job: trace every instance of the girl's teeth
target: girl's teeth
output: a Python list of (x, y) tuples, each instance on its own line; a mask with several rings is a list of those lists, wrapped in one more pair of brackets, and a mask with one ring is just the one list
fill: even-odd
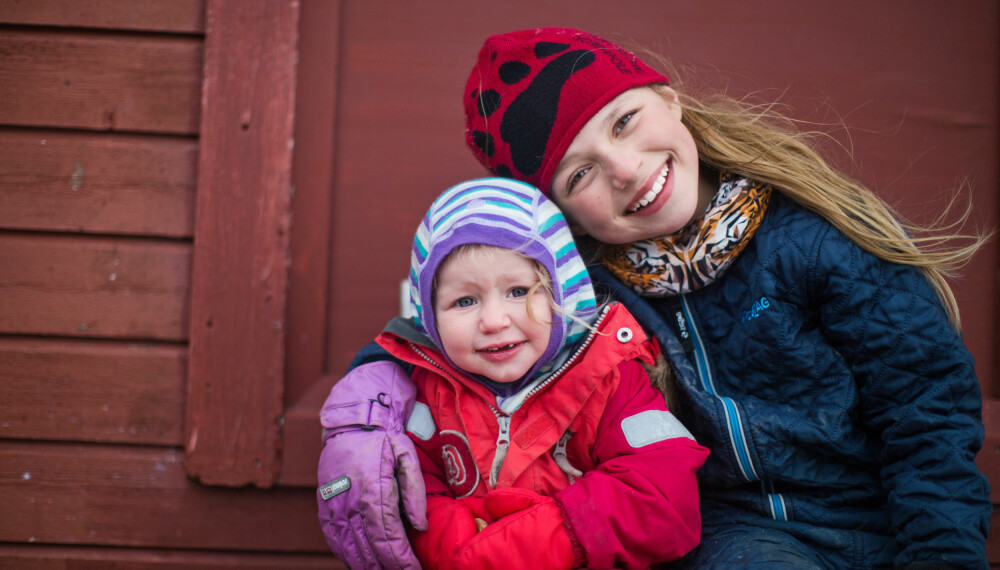
[(654, 200), (655, 198), (662, 190), (669, 172), (669, 165), (665, 165), (650, 191), (645, 194), (639, 201), (637, 206), (630, 210), (631, 214), (646, 206)]

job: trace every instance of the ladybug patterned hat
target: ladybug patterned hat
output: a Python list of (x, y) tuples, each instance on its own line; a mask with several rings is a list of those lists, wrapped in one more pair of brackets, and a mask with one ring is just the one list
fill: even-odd
[(528, 182), (549, 195), (552, 176), (570, 144), (587, 121), (610, 101), (631, 88), (659, 83), (668, 84), (668, 78), (648, 66), (631, 53), (604, 38), (579, 30), (564, 28), (539, 28), (495, 35), (487, 39), (466, 84), (464, 102), (466, 117), (466, 140), (478, 160), (496, 175)]

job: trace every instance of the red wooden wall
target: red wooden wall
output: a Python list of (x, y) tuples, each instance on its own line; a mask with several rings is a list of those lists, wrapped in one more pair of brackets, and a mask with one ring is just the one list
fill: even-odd
[[(226, 254), (211, 237), (234, 226), (233, 219), (212, 219), (212, 204), (252, 196), (260, 180), (241, 186), (240, 174), (258, 179), (271, 163), (286, 174), (278, 183), (290, 197), (291, 147), (300, 5), (296, 2), (208, 2), (201, 0), (0, 1), (0, 568), (126, 567), (133, 568), (337, 567), (319, 532), (311, 487), (271, 489), (207, 486), (195, 479), (198, 458), (186, 457), (186, 433), (215, 417), (239, 422), (215, 409), (198, 410), (188, 395), (188, 370), (198, 358), (190, 338), (201, 331), (191, 325), (193, 299), (208, 289), (192, 287), (201, 257)], [(253, 117), (237, 117), (236, 132), (262, 150), (236, 171), (219, 154), (232, 150), (231, 115), (236, 109), (253, 111)], [(260, 68), (261, 85), (253, 86), (249, 67)], [(281, 374), (284, 348), (278, 346), (275, 368)], [(255, 434), (266, 430), (249, 425), (242, 433)], [(275, 290), (283, 294), (287, 283), (276, 280)], [(232, 57), (257, 48), (256, 57)], [(257, 228), (240, 227), (246, 240)]]
[[(914, 219), (926, 221), (943, 208), (952, 187), (968, 176), (976, 225), (997, 225), (1000, 216), (997, 119), (1000, 108), (1000, 7), (992, 0), (906, 0), (785, 3), (770, 0), (576, 1), (487, 3), (335, 0), (0, 0), (0, 568), (106, 567), (336, 567), (318, 532), (312, 491), (319, 445), (317, 407), (352, 355), (398, 310), (398, 283), (405, 275), (412, 232), (430, 200), (448, 185), (484, 173), (462, 144), (461, 88), (482, 41), (488, 34), (541, 25), (577, 26), (675, 58), (686, 80), (770, 99), (780, 96), (793, 116), (825, 126), (853, 156), (830, 144), (831, 155)], [(1000, 249), (994, 240), (954, 284), (984, 393), (988, 443), (978, 461), (996, 486), (1000, 485), (1000, 406), (997, 402)], [(992, 539), (989, 555), (1000, 563), (1000, 540)]]

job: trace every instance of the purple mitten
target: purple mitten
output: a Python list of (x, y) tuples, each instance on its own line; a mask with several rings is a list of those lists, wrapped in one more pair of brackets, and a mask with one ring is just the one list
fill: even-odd
[(327, 542), (334, 553), (353, 570), (372, 568), (421, 568), (407, 539), (400, 508), (400, 495), (406, 516), (413, 527), (419, 530), (427, 530), (425, 488), (414, 445), (405, 433), (405, 425), (413, 406), (416, 389), (406, 373), (393, 361), (380, 361), (359, 366), (334, 385), (320, 413), (321, 424), (324, 428), (324, 447), (319, 461), (317, 497), (320, 523)]

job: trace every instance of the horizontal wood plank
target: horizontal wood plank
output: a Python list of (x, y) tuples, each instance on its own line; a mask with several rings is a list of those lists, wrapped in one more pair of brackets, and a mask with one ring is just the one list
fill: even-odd
[(187, 138), (0, 129), (0, 218), (0, 228), (17, 229), (181, 237), (192, 236), (198, 148), (197, 140)]
[(59, 340), (0, 337), (0, 400), (4, 409), (0, 421), (0, 438), (105, 442), (177, 446), (182, 443), (184, 411), (183, 407), (187, 349), (182, 346), (82, 340)]
[(0, 568), (14, 568), (21, 570), (103, 570), (110, 568), (127, 568), (131, 570), (218, 570), (232, 568), (255, 570), (282, 569), (307, 569), (346, 570), (346, 566), (329, 554), (255, 553), (251, 552), (213, 552), (174, 550), (161, 550), (103, 547), (75, 547), (36, 545), (0, 545)]
[(0, 320), (0, 333), (181, 341), (186, 339), (191, 247), (189, 243), (148, 239), (89, 237), (38, 234), (0, 233)]
[(95, 28), (182, 33), (202, 33), (204, 29), (204, 0), (137, 1), (133, 0), (0, 0), (0, 22), (9, 24)]
[(80, 444), (48, 444), (5, 440), (0, 447), (0, 505), (4, 505), (0, 523), (0, 542), (43, 544), (123, 546), (146, 548), (171, 548), (325, 553), (329, 551), (320, 531), (314, 489), (273, 489), (265, 491), (249, 487), (235, 489), (202, 486), (185, 475), (182, 449)]
[(194, 134), (198, 131), (201, 79), (202, 39), (194, 37), (153, 37), (7, 29), (0, 31), (0, 124), (157, 133)]

